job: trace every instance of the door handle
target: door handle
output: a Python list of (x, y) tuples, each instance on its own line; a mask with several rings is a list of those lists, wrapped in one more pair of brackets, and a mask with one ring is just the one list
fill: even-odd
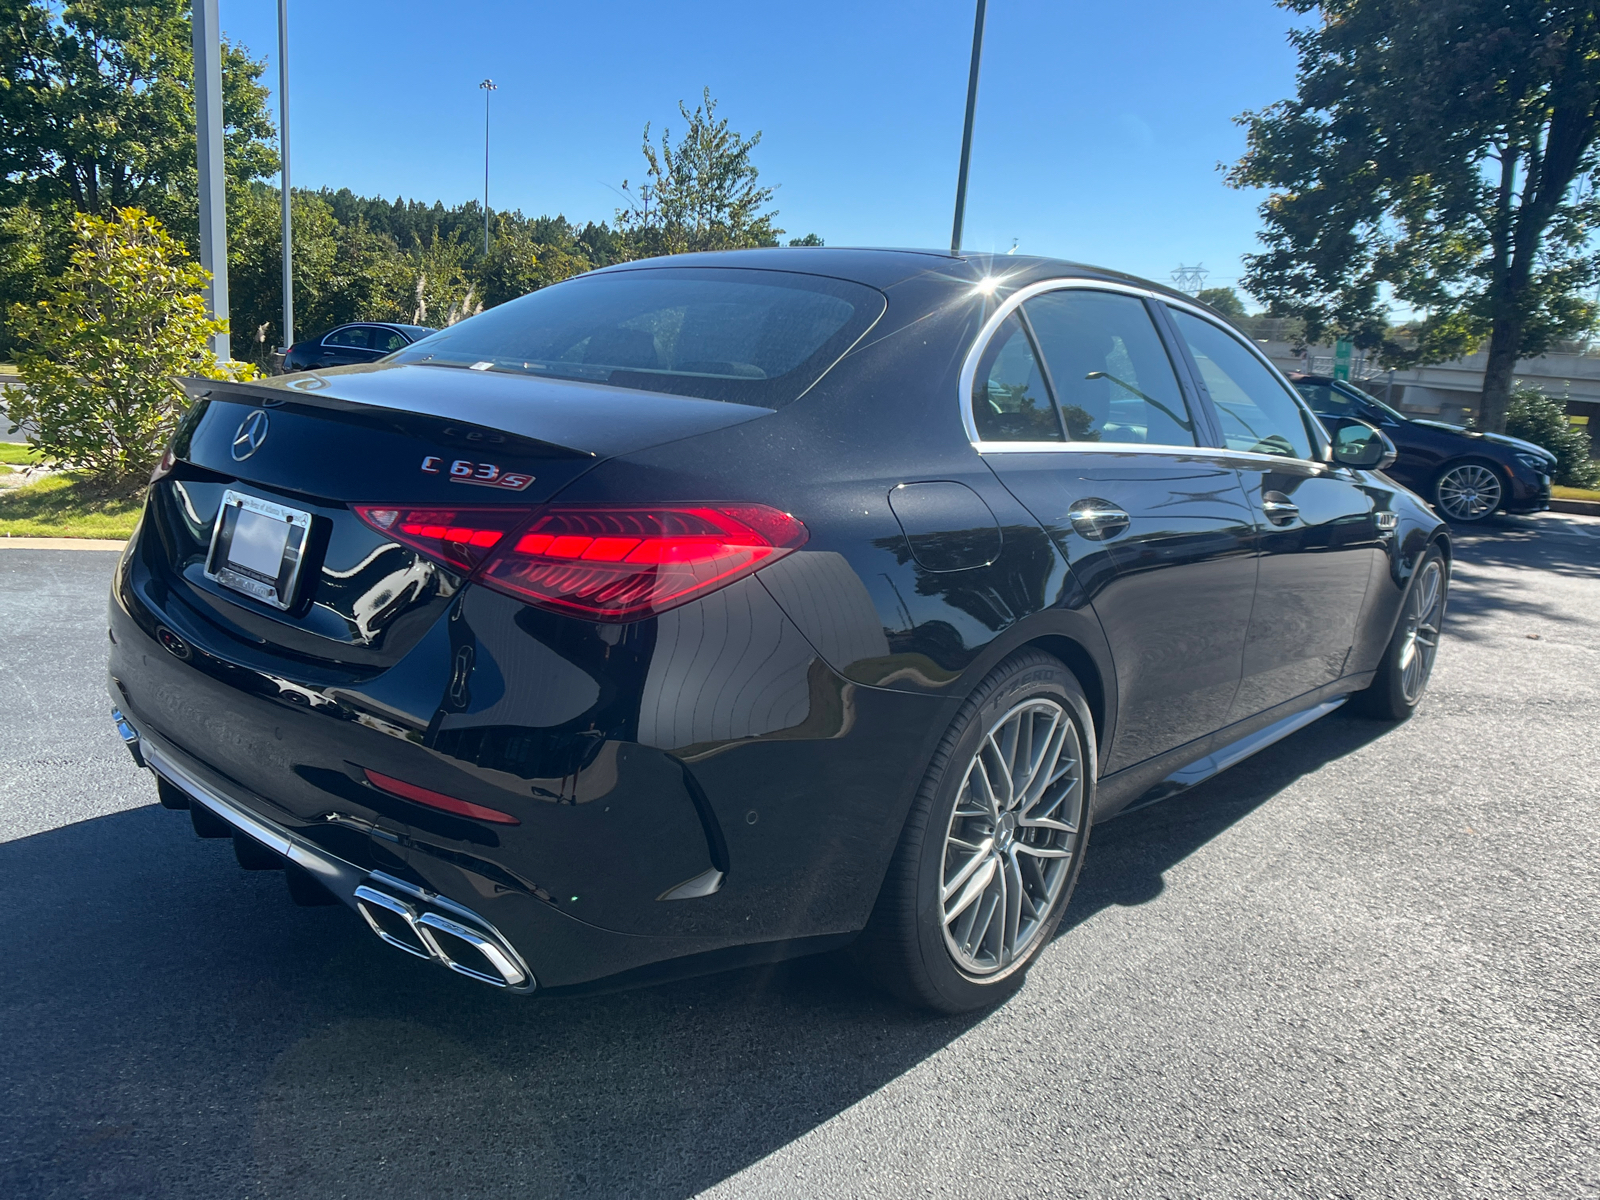
[(1096, 541), (1107, 540), (1121, 534), (1130, 526), (1130, 515), (1106, 501), (1095, 498), (1086, 498), (1076, 502), (1069, 508), (1068, 517), (1075, 531), (1087, 539)]
[(1262, 498), (1262, 510), (1268, 521), (1276, 525), (1287, 525), (1299, 517), (1299, 508), (1284, 494), (1274, 491), (1267, 491)]

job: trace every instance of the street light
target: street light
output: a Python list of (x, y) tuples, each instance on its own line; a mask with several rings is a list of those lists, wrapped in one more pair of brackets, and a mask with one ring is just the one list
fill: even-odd
[(952, 256), (959, 254), (963, 230), (964, 214), (976, 101), (987, 0), (977, 0), (969, 79), (951, 245)]
[(497, 89), (497, 85), (490, 79), (485, 79), (479, 85), (485, 96), (485, 152), (484, 193), (484, 251), (486, 257), (489, 252), (489, 105), (490, 93)]

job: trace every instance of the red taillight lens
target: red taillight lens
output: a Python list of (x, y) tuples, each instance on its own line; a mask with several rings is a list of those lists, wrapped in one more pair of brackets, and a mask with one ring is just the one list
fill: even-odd
[(801, 546), (808, 536), (804, 526), (792, 516), (759, 504), (660, 507), (588, 506), (552, 506), (539, 512), (531, 522), (495, 549), (479, 576), (479, 582), (535, 604), (597, 621), (624, 622), (659, 613), (733, 582)]
[(364, 768), (364, 773), (369, 783), (381, 790), (422, 805), (457, 815), (499, 824), (517, 825), (521, 822), (515, 817), (502, 811), (475, 804)]
[(468, 573), (476, 569), (507, 534), (527, 520), (531, 510), (499, 507), (465, 508), (417, 508), (395, 505), (356, 505), (354, 510), (360, 519), (383, 534)]

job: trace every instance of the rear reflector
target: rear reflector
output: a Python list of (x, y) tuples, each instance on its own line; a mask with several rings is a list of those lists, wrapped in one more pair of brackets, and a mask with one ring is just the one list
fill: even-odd
[(539, 511), (526, 526), (494, 548), (477, 581), (531, 603), (596, 621), (625, 622), (660, 613), (736, 581), (804, 544), (808, 535), (802, 523), (785, 513), (759, 504), (680, 506), (551, 506)]
[(355, 505), (354, 510), (360, 519), (383, 534), (468, 573), (475, 569), (506, 534), (528, 519), (531, 510), (523, 508), (488, 507), (474, 508), (413, 508), (401, 506)]
[(498, 810), (478, 805), (375, 772), (369, 769), (363, 769), (369, 783), (383, 791), (413, 802), (457, 815), (499, 824), (520, 825), (519, 819)]

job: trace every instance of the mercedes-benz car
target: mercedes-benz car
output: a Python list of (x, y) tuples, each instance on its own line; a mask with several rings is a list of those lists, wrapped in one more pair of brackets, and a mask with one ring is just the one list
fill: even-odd
[(1257, 349), (1179, 293), (1117, 273), (1051, 260), (895, 251), (768, 249), (635, 262), (570, 279), (428, 336), (380, 363), (247, 383), (198, 381), (111, 589), (109, 682), (118, 728), (169, 808), (185, 809), (200, 836), (228, 839), (244, 868), (282, 870), (296, 902), (346, 905), (396, 951), (517, 994), (615, 986), (847, 948), (868, 975), (907, 1000), (948, 1012), (994, 1003), (1018, 986), (1063, 919), (1094, 823), (1177, 793), (1348, 702), (1389, 721), (1414, 711), (1435, 661), (1452, 560), (1448, 530), (1425, 503), (1381, 472), (1394, 449), (1370, 424), (1318, 420)]
[(1430, 500), (1448, 520), (1462, 524), (1481, 521), (1500, 511), (1518, 515), (1548, 509), (1556, 458), (1550, 451), (1525, 440), (1406, 415), (1352, 383), (1330, 377), (1296, 373), (1288, 376), (1317, 415), (1330, 419), (1356, 418), (1380, 428), (1395, 444), (1398, 456), (1386, 473)]
[(323, 334), (294, 343), (284, 354), (280, 369), (284, 373), (371, 363), (436, 331), (432, 328), (414, 325), (380, 322), (354, 322), (339, 326)]

